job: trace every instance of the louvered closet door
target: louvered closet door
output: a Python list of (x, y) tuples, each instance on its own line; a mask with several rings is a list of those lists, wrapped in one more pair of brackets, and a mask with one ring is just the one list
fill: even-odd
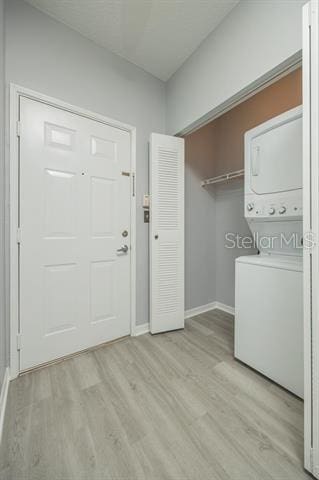
[(150, 191), (151, 195), (150, 236), (150, 325), (151, 333), (156, 333), (183, 328), (184, 324), (184, 140), (180, 138), (157, 134), (152, 134), (150, 144)]

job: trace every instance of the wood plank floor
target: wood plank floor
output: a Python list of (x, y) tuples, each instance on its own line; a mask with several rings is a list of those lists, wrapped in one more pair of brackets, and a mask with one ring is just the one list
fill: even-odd
[(233, 480), (310, 479), (303, 470), (303, 403), (297, 398), (233, 359), (233, 317), (216, 310), (187, 320), (185, 330), (153, 336), (148, 334), (135, 338), (128, 338), (116, 343), (25, 375), (11, 383), (0, 458), (0, 480), (92, 480), (113, 479), (121, 480), (148, 479)]

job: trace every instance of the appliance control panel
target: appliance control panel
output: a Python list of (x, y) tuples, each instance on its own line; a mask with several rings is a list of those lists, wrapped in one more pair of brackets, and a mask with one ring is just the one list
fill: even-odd
[(289, 192), (285, 192), (274, 194), (263, 194), (265, 195), (249, 194), (245, 194), (245, 217), (250, 218), (258, 217), (271, 219), (278, 218), (282, 219), (296, 217), (301, 217), (303, 212), (302, 209), (302, 189)]

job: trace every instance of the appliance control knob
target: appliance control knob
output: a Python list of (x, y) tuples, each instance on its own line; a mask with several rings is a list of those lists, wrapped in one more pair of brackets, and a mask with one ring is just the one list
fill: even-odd
[(270, 210), (268, 211), (269, 215), (274, 215), (275, 213), (275, 208), (272, 207), (268, 209)]
[(252, 203), (248, 203), (247, 205), (247, 209), (250, 213), (253, 209), (254, 207), (254, 204)]
[(279, 214), (284, 214), (286, 212), (286, 208), (287, 207), (283, 206), (279, 209)]

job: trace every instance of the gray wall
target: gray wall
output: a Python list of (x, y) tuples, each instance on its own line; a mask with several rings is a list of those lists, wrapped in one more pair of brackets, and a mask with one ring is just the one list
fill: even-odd
[(6, 81), (15, 83), (133, 125), (137, 127), (137, 323), (141, 324), (149, 321), (148, 288), (148, 227), (143, 222), (142, 195), (148, 191), (148, 140), (150, 132), (165, 133), (165, 84), (130, 63), (96, 45), (72, 30), (19, 0), (7, 0), (6, 5)]
[(194, 171), (191, 165), (186, 160), (185, 177), (185, 310), (204, 305), (216, 301), (216, 215), (215, 200), (212, 188), (205, 189), (201, 187), (201, 179)]
[(214, 32), (213, 31), (194, 53), (185, 62), (167, 83), (167, 132), (173, 134), (180, 132), (234, 95), (251, 84), (291, 56), (297, 53), (302, 48), (302, 6), (307, 0), (273, 0), (261, 1), (241, 0)]
[(244, 191), (243, 180), (237, 181), (233, 181), (220, 188), (215, 188), (215, 208), (216, 214), (215, 218), (216, 228), (216, 235), (215, 239), (216, 245), (216, 258), (215, 279), (216, 285), (215, 300), (231, 307), (235, 307), (235, 259), (240, 256), (244, 256), (257, 253), (255, 249), (233, 248), (225, 248), (232, 244), (225, 239), (226, 233), (231, 233), (238, 234), (242, 237), (252, 237), (246, 220), (244, 216)]
[[(185, 62), (166, 84), (167, 120), (167, 133), (175, 134), (184, 130), (224, 102), (252, 84), (292, 56), (297, 56), (302, 47), (302, 7), (306, 0), (274, 0), (260, 1), (242, 0)], [(190, 309), (216, 301), (234, 307), (235, 279), (235, 257), (256, 253), (252, 251), (225, 248), (225, 232), (235, 232), (245, 236), (251, 234), (244, 216), (244, 191), (234, 191), (234, 182), (222, 187), (208, 187), (206, 193), (200, 186), (200, 180), (224, 172), (223, 168), (217, 172), (209, 172), (208, 163), (214, 164), (213, 157), (205, 147), (199, 144), (199, 148), (192, 153), (191, 161), (187, 164), (187, 136), (186, 139), (186, 175), (185, 196), (186, 200), (185, 231), (185, 286), (186, 308)], [(207, 164), (200, 172), (200, 162)], [(223, 156), (219, 162), (225, 162)]]
[(5, 202), (4, 193), (4, 142), (4, 92), (5, 88), (4, 73), (4, 1), (0, 0), (0, 390), (2, 384), (5, 368), (7, 366), (6, 337), (5, 297), (5, 288), (4, 247), (4, 200)]
[(185, 194), (185, 306), (186, 310), (202, 306), (217, 301), (231, 307), (235, 307), (235, 259), (240, 256), (258, 253), (253, 249), (225, 248), (232, 244), (226, 241), (225, 236), (228, 232), (238, 234), (243, 237), (252, 236), (244, 216), (244, 188), (242, 180), (235, 181), (219, 186), (201, 187), (201, 179), (198, 175), (193, 165), (186, 163)]
[[(183, 129), (276, 66), (301, 49), (301, 7), (305, 0), (273, 0), (258, 2), (243, 0), (238, 5), (175, 74), (166, 85), (135, 66), (99, 47), (72, 30), (19, 0), (6, 0), (6, 81), (16, 83), (136, 126), (137, 132), (137, 324), (149, 321), (148, 294), (148, 229), (142, 218), (142, 194), (148, 190), (147, 143), (150, 131), (175, 133)], [(223, 230), (231, 226), (231, 230), (245, 230), (238, 199), (203, 191), (198, 177), (186, 166), (186, 308), (192, 308), (216, 300), (233, 306), (234, 277), (233, 273), (235, 252), (225, 252)], [(165, 129), (165, 111), (169, 128)]]

